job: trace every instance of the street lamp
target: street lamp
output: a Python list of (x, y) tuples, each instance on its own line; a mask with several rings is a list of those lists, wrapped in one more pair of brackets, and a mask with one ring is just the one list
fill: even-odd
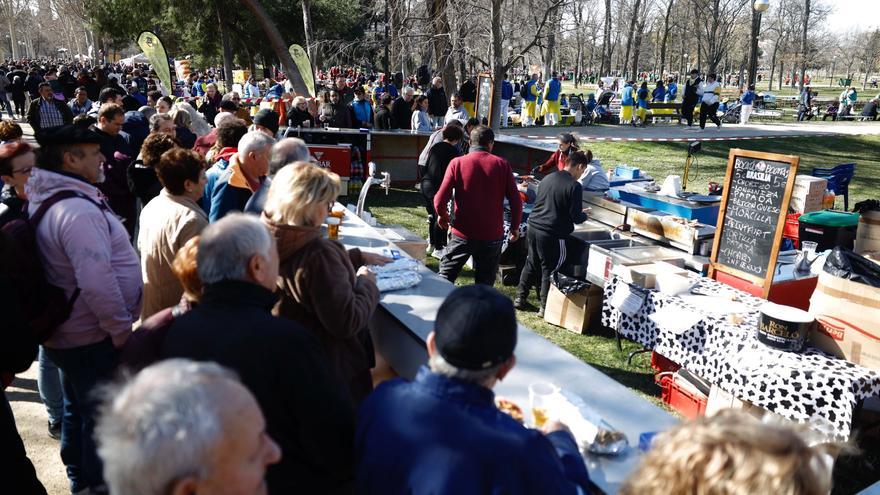
[(748, 84), (752, 85), (756, 84), (757, 78), (758, 56), (758, 38), (760, 31), (761, 19), (762, 13), (769, 9), (770, 4), (769, 0), (755, 0), (753, 4), (752, 17), (752, 27), (749, 57)]

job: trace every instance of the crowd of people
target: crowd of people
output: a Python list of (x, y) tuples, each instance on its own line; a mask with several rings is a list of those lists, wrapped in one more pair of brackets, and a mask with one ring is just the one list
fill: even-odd
[[(238, 94), (206, 89), (204, 102), (218, 101), (213, 119), (186, 102), (174, 102), (147, 86), (142, 103), (137, 80), (125, 94), (104, 86), (90, 107), (89, 86), (76, 86), (68, 102), (46, 81), (39, 83), (27, 115), (40, 148), (24, 143), (22, 128), (10, 119), (0, 122), (0, 175), (4, 183), (0, 209), (0, 287), (7, 325), (0, 356), (0, 370), (6, 379), (39, 361), (39, 393), (47, 411), (47, 434), (60, 440), (59, 450), (73, 494), (450, 493), (592, 493), (592, 484), (573, 434), (557, 420), (531, 430), (496, 408), (492, 388), (516, 366), (517, 315), (535, 286), (543, 311), (550, 273), (565, 257), (560, 240), (587, 216), (581, 205), (581, 192), (608, 188), (600, 163), (569, 134), (559, 136), (559, 150), (539, 169), (545, 176), (528, 223), (529, 255), (515, 302), (493, 289), (504, 232), (505, 202), (509, 211), (511, 241), (518, 238), (524, 200), (509, 163), (493, 153), (496, 135), (468, 112), (466, 95), (453, 94), (444, 112), (437, 111), (447, 100), (436, 80), (423, 98), (404, 87), (396, 97), (384, 86), (382, 124), (441, 122), (419, 159), (422, 187), (442, 276), (454, 283), (468, 258), (473, 258), (477, 285), (456, 288), (439, 309), (426, 344), (429, 360), (411, 381), (398, 378), (376, 384), (377, 358), (368, 326), (380, 303), (373, 267), (392, 261), (375, 253), (347, 248), (323, 235), (322, 226), (341, 190), (340, 177), (312, 163), (307, 145), (298, 138), (277, 138), (281, 115), (264, 108), (249, 123), (239, 116)], [(795, 433), (733, 414), (678, 427), (661, 437), (627, 485), (628, 493), (652, 493), (675, 483), (694, 491), (818, 494), (827, 492), (831, 470), (820, 449), (807, 446)], [(0, 413), (2, 487), (21, 494), (46, 494), (27, 456), (5, 394)], [(298, 101), (288, 117), (302, 124), (362, 119), (364, 93), (338, 80), (317, 118)], [(725, 461), (711, 475), (690, 470), (720, 457)]]

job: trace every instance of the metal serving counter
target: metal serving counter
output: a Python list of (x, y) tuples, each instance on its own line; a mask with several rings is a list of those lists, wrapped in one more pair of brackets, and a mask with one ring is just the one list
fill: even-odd
[[(593, 367), (586, 364), (520, 324), (518, 332), (517, 363), (512, 372), (495, 389), (496, 393), (519, 404), (525, 412), (528, 408), (528, 385), (536, 381), (550, 381), (566, 390), (578, 395), (613, 427), (625, 433), (631, 446), (622, 456), (604, 457), (588, 454), (584, 457), (593, 483), (604, 493), (612, 494), (617, 492), (622, 482), (635, 470), (640, 453), (637, 447), (640, 433), (665, 430), (678, 422), (673, 416), (639, 396)], [(420, 272), (423, 278), (420, 284), (410, 289), (383, 293), (380, 298), (380, 305), (370, 325), (376, 347), (393, 368), (403, 377), (412, 378), (418, 368), (428, 360), (424, 342), (431, 331), (440, 306), (454, 286), (422, 265)], [(340, 229), (340, 240), (346, 247), (381, 253), (383, 248), (393, 248), (392, 244), (350, 211), (346, 211), (346, 215)]]

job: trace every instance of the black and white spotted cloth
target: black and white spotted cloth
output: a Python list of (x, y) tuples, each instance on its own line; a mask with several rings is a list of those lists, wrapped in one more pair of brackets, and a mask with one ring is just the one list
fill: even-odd
[[(607, 328), (617, 328), (621, 336), (653, 350), (737, 397), (791, 420), (806, 424), (839, 440), (846, 439), (850, 436), (854, 408), (863, 399), (880, 394), (880, 373), (825, 354), (809, 346), (801, 353), (785, 352), (768, 347), (757, 340), (756, 331), (759, 306), (766, 301), (738, 291), (739, 301), (751, 309), (741, 324), (734, 324), (718, 316), (704, 315), (693, 327), (679, 334), (659, 328), (649, 315), (670, 306), (690, 314), (699, 311), (678, 297), (665, 295), (657, 291), (648, 291), (643, 306), (631, 317), (611, 305), (612, 297), (622, 281), (614, 276), (605, 286), (602, 321)], [(710, 295), (730, 292), (735, 289), (706, 278), (699, 278), (698, 292)]]

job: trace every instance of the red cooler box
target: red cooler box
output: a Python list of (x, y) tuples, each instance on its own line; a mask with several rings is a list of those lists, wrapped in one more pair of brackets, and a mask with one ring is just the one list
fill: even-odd
[(308, 145), (309, 150), (317, 165), (321, 167), (329, 170), (339, 175), (342, 182), (342, 196), (346, 195), (349, 189), (348, 185), (352, 174), (352, 156), (351, 145), (347, 144), (339, 145)]

